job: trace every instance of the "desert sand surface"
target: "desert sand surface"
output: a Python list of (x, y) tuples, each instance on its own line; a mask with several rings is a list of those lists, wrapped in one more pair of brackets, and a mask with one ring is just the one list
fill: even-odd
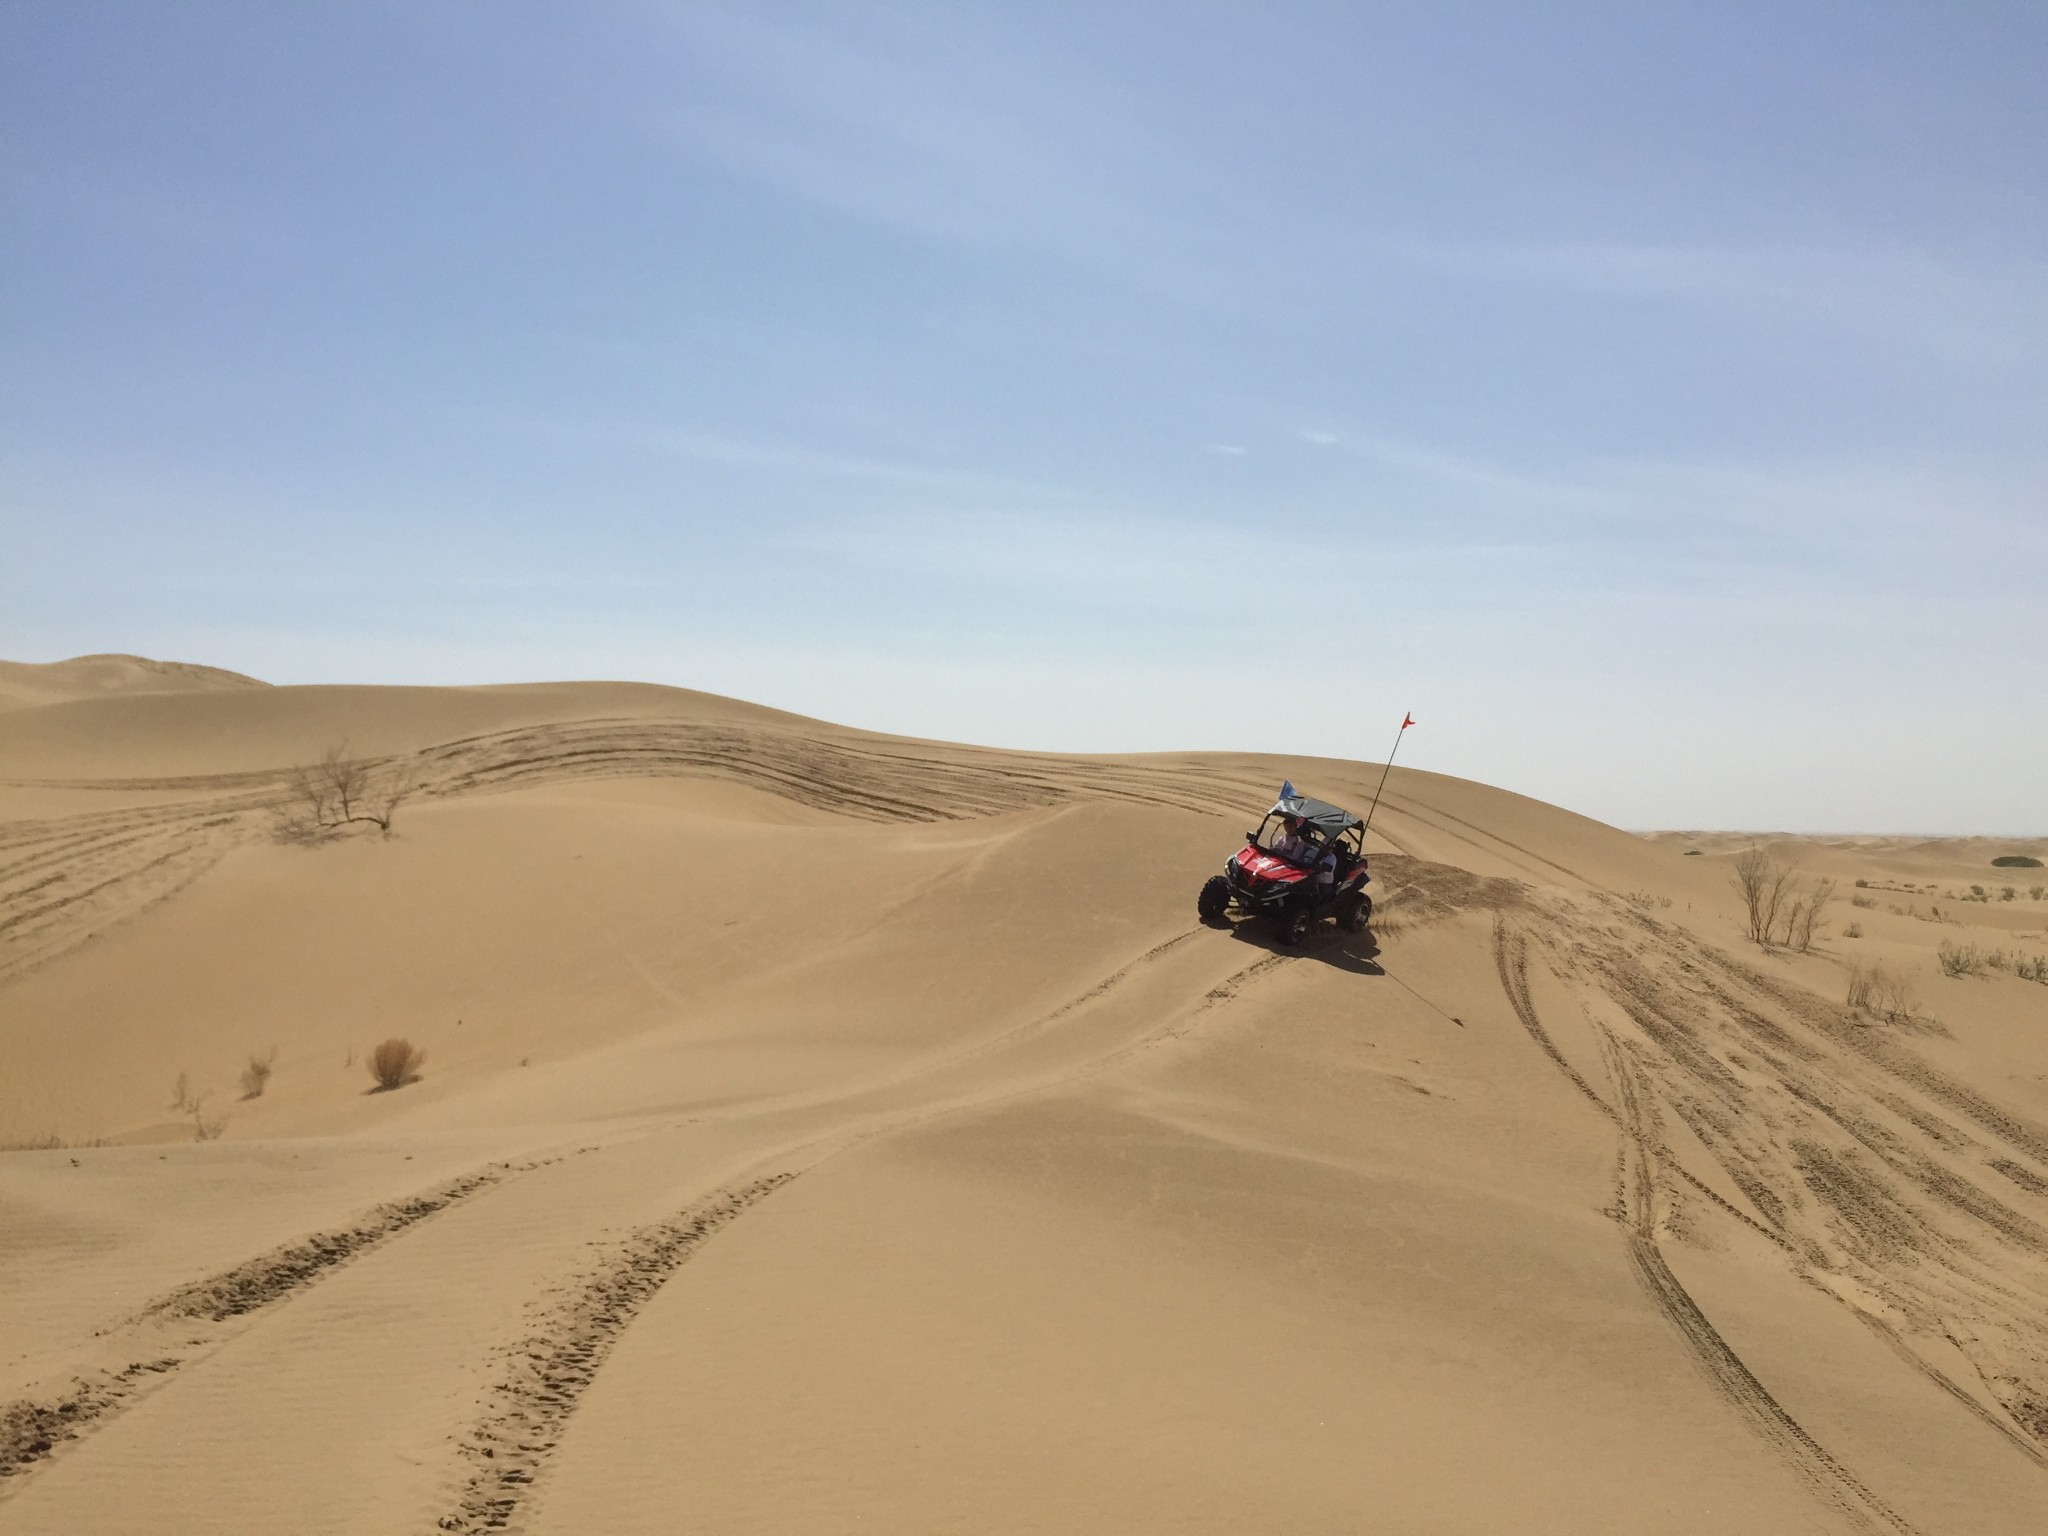
[[(0, 669), (0, 1521), (4, 1532), (1559, 1532), (2037, 1532), (2048, 1527), (2048, 1018), (2048, 872), (1989, 865), (2048, 843), (1631, 834), (1498, 788), (1397, 767), (1369, 836), (1377, 911), (1363, 934), (1324, 925), (1296, 949), (1253, 921), (1197, 922), (1193, 899), (1289, 777), (1307, 793), (1363, 811), (1378, 765), (1226, 753), (1081, 758), (890, 738), (684, 690), (612, 682), (453, 689), (270, 687), (215, 669), (96, 656)], [(1751, 943), (1730, 871), (1752, 844), (1837, 894), (1808, 946)], [(294, 771), (342, 743), (377, 785), (410, 785), (388, 827), (294, 825)], [(377, 1091), (365, 1059), (391, 1036), (425, 1051), (413, 1080)]]

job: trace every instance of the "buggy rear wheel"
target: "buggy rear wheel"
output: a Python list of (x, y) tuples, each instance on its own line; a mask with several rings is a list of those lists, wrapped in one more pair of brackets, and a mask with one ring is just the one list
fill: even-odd
[(1219, 921), (1227, 910), (1230, 902), (1229, 883), (1223, 875), (1217, 875), (1209, 878), (1202, 887), (1198, 897), (1198, 916), (1205, 924)]
[(1372, 901), (1370, 896), (1361, 891), (1353, 893), (1345, 898), (1338, 914), (1339, 923), (1347, 932), (1356, 933), (1363, 931), (1369, 922), (1372, 909)]

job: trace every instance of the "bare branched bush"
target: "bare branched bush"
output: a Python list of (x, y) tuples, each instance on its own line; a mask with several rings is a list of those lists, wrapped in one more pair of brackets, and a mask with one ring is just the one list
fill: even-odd
[(1906, 972), (1890, 970), (1880, 965), (1877, 969), (1879, 974), (1873, 988), (1871, 1006), (1880, 1017), (1892, 1022), (1903, 1022), (1915, 1018), (1915, 1003), (1914, 988), (1910, 977)]
[(1768, 943), (1776, 914), (1769, 909), (1771, 887), (1779, 874), (1779, 866), (1766, 852), (1753, 846), (1738, 857), (1734, 866), (1734, 886), (1744, 903), (1747, 932), (1752, 941), (1762, 944)]
[(1785, 926), (1785, 945), (1799, 953), (1809, 952), (1814, 941), (1825, 933), (1825, 909), (1834, 896), (1834, 882), (1830, 879), (1820, 879), (1806, 896), (1794, 900), (1787, 914)]
[(244, 1100), (254, 1099), (262, 1095), (273, 1072), (276, 1052), (273, 1046), (268, 1053), (261, 1056), (251, 1053), (240, 1077)]
[(205, 1095), (194, 1097), (191, 1091), (188, 1074), (180, 1071), (174, 1086), (174, 1095), (170, 1107), (175, 1112), (181, 1114), (195, 1114)]
[[(1744, 902), (1747, 932), (1752, 941), (1767, 947), (1777, 944), (1782, 927), (1786, 943), (1801, 950), (1810, 946), (1819, 912), (1795, 896), (1795, 867), (1778, 861), (1761, 848), (1751, 847), (1736, 859), (1734, 885)], [(1821, 885), (1831, 897), (1834, 882), (1822, 881)]]
[(225, 1130), (227, 1119), (225, 1114), (206, 1115), (195, 1106), (192, 1116), (196, 1141), (207, 1142), (219, 1139)]
[(394, 1037), (384, 1041), (373, 1050), (368, 1059), (368, 1066), (379, 1090), (392, 1090), (417, 1079), (424, 1060), (424, 1053), (406, 1040)]
[(1851, 968), (1848, 976), (1845, 1003), (1851, 1010), (1864, 1011), (1869, 1003), (1873, 982), (1874, 968), (1865, 966), (1859, 963)]
[(1846, 1000), (1849, 1008), (1887, 1022), (1904, 1023), (1915, 1020), (1915, 996), (1910, 976), (1881, 962), (1867, 966), (1859, 964), (1850, 968)]
[(374, 763), (349, 757), (346, 742), (328, 747), (318, 762), (295, 769), (283, 801), (277, 808), (280, 834), (293, 841), (317, 841), (352, 824), (370, 824), (389, 835), (396, 809), (414, 794), (418, 783), (417, 760), (411, 757)]
[(1863, 935), (1863, 930), (1861, 924), (1857, 922), (1850, 922), (1844, 929), (1844, 937), (1850, 939), (1860, 939)]
[(1983, 975), (1986, 969), (1985, 956), (1978, 946), (1943, 940), (1938, 947), (1937, 956), (1944, 975), (1953, 978)]

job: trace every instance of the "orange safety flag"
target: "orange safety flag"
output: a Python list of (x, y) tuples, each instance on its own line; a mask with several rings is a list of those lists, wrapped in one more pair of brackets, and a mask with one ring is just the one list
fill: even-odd
[(1404, 720), (1401, 729), (1404, 730), (1417, 723), (1413, 721), (1412, 716), (1404, 712)]

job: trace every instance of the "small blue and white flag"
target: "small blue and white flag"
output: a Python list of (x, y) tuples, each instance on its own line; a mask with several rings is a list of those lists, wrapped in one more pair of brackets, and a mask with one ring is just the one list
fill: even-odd
[(1298, 794), (1290, 780), (1283, 780), (1278, 799), (1283, 802), (1298, 798)]

